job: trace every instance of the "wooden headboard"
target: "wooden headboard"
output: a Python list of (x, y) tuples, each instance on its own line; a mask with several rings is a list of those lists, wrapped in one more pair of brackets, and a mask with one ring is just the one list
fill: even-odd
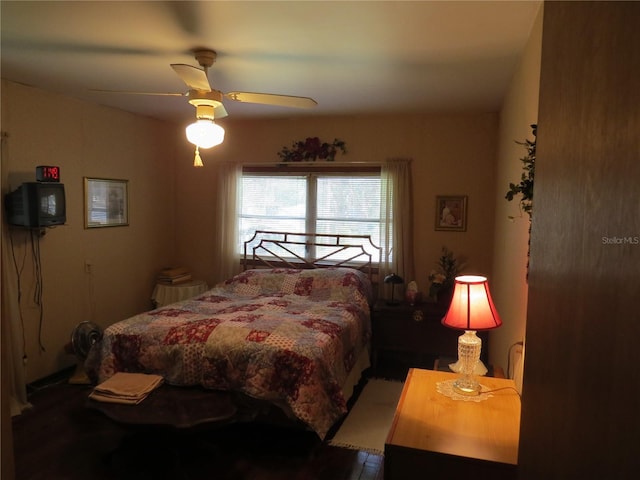
[(284, 232), (256, 230), (252, 238), (244, 242), (243, 271), (252, 268), (271, 268), (282, 267), (304, 269), (324, 268), (340, 266), (354, 268), (365, 272), (371, 281), (376, 284), (381, 248), (375, 245), (369, 235), (325, 234)]

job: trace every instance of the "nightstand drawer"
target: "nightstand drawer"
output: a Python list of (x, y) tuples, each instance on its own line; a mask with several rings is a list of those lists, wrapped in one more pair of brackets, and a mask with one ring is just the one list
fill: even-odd
[(436, 355), (457, 355), (457, 339), (461, 333), (443, 326), (432, 318), (426, 316), (422, 310), (418, 309), (414, 311), (401, 314), (374, 315), (373, 330), (373, 340), (374, 348), (398, 351), (403, 351)]

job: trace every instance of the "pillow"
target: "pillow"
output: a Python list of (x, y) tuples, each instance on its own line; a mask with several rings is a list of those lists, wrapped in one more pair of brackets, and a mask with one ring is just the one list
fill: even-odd
[(345, 267), (330, 267), (319, 269), (292, 269), (286, 268), (264, 269), (252, 269), (241, 273), (226, 281), (225, 285), (231, 288), (237, 293), (251, 295), (271, 295), (276, 294), (305, 296), (314, 301), (338, 301), (353, 302), (358, 297), (364, 297), (369, 304), (372, 300), (372, 288), (368, 276), (359, 270)]

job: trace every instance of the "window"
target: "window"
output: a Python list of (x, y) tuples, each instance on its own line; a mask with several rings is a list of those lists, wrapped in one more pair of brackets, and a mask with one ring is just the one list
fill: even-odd
[[(303, 171), (301, 168), (296, 171), (262, 168), (264, 169), (245, 169), (242, 178), (240, 214), (238, 220), (239, 242), (238, 251), (242, 253), (244, 241), (250, 239), (255, 230), (265, 230), (293, 232), (370, 235), (374, 244), (380, 246), (380, 212), (381, 184), (379, 168), (351, 169), (347, 171), (330, 170), (327, 168)], [(316, 255), (323, 255), (320, 250)]]

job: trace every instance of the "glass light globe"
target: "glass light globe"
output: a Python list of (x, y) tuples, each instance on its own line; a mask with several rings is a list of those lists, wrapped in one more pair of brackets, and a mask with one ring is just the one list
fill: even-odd
[(202, 119), (198, 119), (195, 123), (191, 124), (186, 127), (186, 134), (188, 141), (199, 147), (204, 149), (213, 147), (222, 143), (224, 139), (225, 132), (223, 128), (216, 124), (212, 120)]

